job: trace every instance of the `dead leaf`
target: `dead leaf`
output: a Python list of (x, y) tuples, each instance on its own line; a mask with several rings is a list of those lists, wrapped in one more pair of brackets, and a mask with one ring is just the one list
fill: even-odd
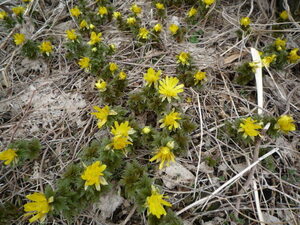
[(124, 198), (119, 195), (114, 188), (111, 191), (101, 196), (99, 202), (94, 204), (94, 209), (100, 209), (101, 211), (101, 217), (106, 219), (107, 218), (111, 217), (116, 209), (123, 203), (124, 199)]
[(160, 174), (166, 173), (162, 176), (163, 181), (166, 186), (167, 187), (171, 189), (175, 187), (176, 185), (180, 184), (184, 184), (188, 185), (193, 183), (195, 179), (195, 177), (188, 169), (177, 162), (174, 162), (164, 169), (160, 171)]

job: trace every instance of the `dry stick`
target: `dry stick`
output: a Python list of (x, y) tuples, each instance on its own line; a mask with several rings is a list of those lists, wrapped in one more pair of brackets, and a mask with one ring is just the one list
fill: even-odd
[(126, 218), (121, 225), (126, 225), (127, 223), (133, 215), (137, 207), (136, 205), (135, 205), (130, 212)]
[(279, 148), (274, 148), (269, 152), (259, 158), (258, 159), (258, 160), (254, 162), (246, 168), (226, 182), (217, 189), (210, 195), (204, 198), (200, 199), (189, 205), (184, 208), (176, 213), (178, 215), (179, 215), (188, 210), (194, 207), (201, 205), (205, 203), (214, 197), (218, 194), (224, 191), (233, 184), (241, 178), (244, 174), (248, 172), (259, 163), (263, 160), (279, 150)]
[(194, 194), (195, 196), (196, 190), (197, 184), (199, 173), (200, 168), (201, 156), (203, 141), (203, 122), (202, 115), (201, 106), (199, 98), (199, 94), (196, 92), (191, 88), (191, 89), (197, 96), (198, 107), (200, 123), (200, 140), (198, 156), (198, 162), (196, 174), (194, 185)]

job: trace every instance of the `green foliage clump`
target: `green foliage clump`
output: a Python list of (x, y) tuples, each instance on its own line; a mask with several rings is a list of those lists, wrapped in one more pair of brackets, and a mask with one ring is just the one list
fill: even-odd
[(38, 56), (39, 50), (38, 52), (38, 47), (37, 43), (31, 40), (27, 40), (25, 44), (22, 46), (21, 50), (21, 54), (26, 57), (33, 60), (34, 58), (35, 60)]
[(122, 178), (120, 182), (124, 187), (125, 196), (129, 199), (136, 203), (138, 207), (138, 209), (141, 213), (145, 208), (145, 206), (146, 198), (151, 195), (151, 186), (153, 182), (152, 182), (151, 178), (149, 178), (146, 172), (146, 167), (139, 165), (137, 161), (133, 161), (132, 163), (128, 163), (124, 171)]
[(22, 164), (26, 162), (26, 161), (30, 161), (38, 158), (41, 147), (40, 143), (38, 139), (33, 139), (31, 140), (18, 140), (13, 142), (8, 145), (8, 148), (16, 150), (18, 158), (17, 157), (18, 164)]
[(246, 63), (244, 63), (236, 69), (237, 73), (238, 73), (236, 78), (236, 82), (240, 85), (247, 85), (252, 81), (254, 80), (255, 76), (255, 75), (252, 68), (247, 61)]

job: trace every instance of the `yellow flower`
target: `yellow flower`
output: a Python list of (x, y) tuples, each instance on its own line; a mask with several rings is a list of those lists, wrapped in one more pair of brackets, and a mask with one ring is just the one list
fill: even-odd
[(179, 93), (183, 92), (184, 85), (183, 84), (177, 85), (179, 81), (176, 77), (168, 77), (168, 76), (164, 79), (159, 81), (159, 92), (162, 96), (163, 99), (161, 100), (163, 101), (167, 98), (169, 102), (171, 102), (171, 98), (179, 99), (178, 94)]
[(151, 132), (151, 128), (149, 126), (145, 126), (142, 130), (142, 133), (147, 134)]
[(116, 48), (115, 44), (110, 44), (109, 46), (113, 52), (114, 50), (115, 52)]
[(161, 32), (162, 28), (162, 25), (159, 23), (157, 23), (153, 28), (154, 31), (158, 33)]
[(117, 115), (117, 114), (113, 109), (112, 111), (108, 105), (107, 105), (102, 108), (101, 108), (97, 106), (93, 106), (93, 109), (99, 112), (92, 112), (91, 115), (95, 115), (98, 120), (98, 124), (97, 122), (98, 128), (101, 128), (107, 121), (108, 116), (111, 115)]
[(279, 15), (282, 20), (288, 20), (289, 19), (289, 15), (287, 11), (285, 10), (281, 12), (280, 15)]
[(96, 27), (92, 24), (90, 24), (89, 27), (90, 29), (94, 29)]
[(109, 65), (109, 69), (113, 74), (117, 69), (118, 71), (118, 65), (115, 63), (110, 62)]
[(164, 200), (164, 198), (168, 198), (167, 197), (161, 194), (157, 191), (155, 187), (152, 186), (151, 196), (148, 196), (146, 199), (146, 204), (145, 204), (148, 209), (148, 214), (151, 214), (155, 216), (156, 216), (159, 220), (162, 215), (166, 215), (167, 214), (164, 208), (164, 206), (171, 207), (172, 205), (172, 204)]
[(151, 162), (155, 160), (156, 162), (160, 162), (159, 169), (162, 169), (165, 165), (166, 163), (166, 166), (169, 166), (170, 162), (175, 162), (175, 157), (172, 151), (171, 151), (174, 147), (174, 141), (172, 141), (167, 143), (167, 146), (160, 147), (157, 151), (154, 157), (152, 157), (149, 161)]
[(158, 10), (164, 10), (165, 8), (164, 4), (160, 3), (156, 3), (155, 5)]
[(144, 79), (147, 83), (146, 86), (151, 86), (153, 84), (156, 86), (162, 72), (163, 71), (159, 70), (157, 72), (152, 68), (150, 68), (146, 71), (148, 72), (144, 74)]
[(284, 115), (280, 116), (275, 125), (275, 129), (278, 129), (284, 132), (284, 133), (288, 133), (290, 131), (295, 131), (296, 129), (296, 125), (295, 127), (294, 121), (292, 117), (287, 115)]
[(119, 78), (119, 80), (125, 80), (127, 78), (127, 74), (125, 72), (121, 71), (118, 76)]
[(34, 222), (38, 220), (42, 223), (43, 223), (45, 219), (47, 214), (51, 209), (51, 207), (49, 203), (52, 203), (54, 199), (51, 196), (48, 200), (46, 197), (43, 193), (36, 192), (27, 196), (25, 197), (33, 202), (26, 203), (24, 206), (24, 211), (27, 212), (24, 216), (27, 216), (35, 214), (37, 214), (33, 216), (29, 220), (30, 223)]
[(102, 41), (102, 33), (98, 33), (98, 34), (95, 32), (91, 32), (90, 39), (91, 40), (87, 43), (90, 45), (94, 45)]
[(127, 18), (127, 24), (130, 25), (134, 25), (136, 22), (136, 18), (134, 17), (131, 17)]
[(81, 30), (82, 29), (88, 29), (89, 28), (88, 24), (86, 20), (82, 20), (79, 26)]
[(179, 26), (175, 24), (171, 24), (169, 27), (169, 29), (172, 34), (173, 35), (174, 35), (178, 32), (179, 28)]
[(24, 43), (26, 39), (24, 34), (20, 33), (16, 33), (15, 35), (14, 33), (13, 39), (14, 37), (14, 41), (16, 45), (20, 45)]
[(246, 138), (247, 138), (248, 135), (251, 139), (255, 139), (253, 137), (260, 135), (260, 132), (256, 130), (261, 129), (262, 129), (262, 127), (260, 123), (257, 123), (257, 120), (254, 120), (250, 117), (249, 117), (245, 119), (244, 118), (242, 123), (240, 123), (238, 132), (244, 132), (243, 137)]
[[(111, 132), (114, 136), (118, 136), (127, 137), (132, 134), (136, 132), (134, 130), (133, 128), (129, 126), (129, 121), (126, 121), (119, 124), (118, 121), (115, 121), (114, 124), (115, 127), (111, 127)], [(131, 140), (130, 137), (129, 140)]]
[(113, 13), (113, 17), (116, 19), (118, 19), (122, 17), (122, 14), (121, 13), (116, 11), (116, 12)]
[(139, 31), (138, 38), (143, 39), (148, 39), (149, 37), (149, 32), (146, 28), (142, 27), (144, 28), (140, 28)]
[(106, 185), (108, 184), (104, 177), (103, 171), (106, 169), (106, 165), (101, 163), (100, 161), (97, 161), (92, 164), (86, 167), (84, 172), (82, 173), (81, 177), (84, 181), (85, 179), (85, 190), (87, 190), (88, 186), (96, 185), (95, 186), (97, 191), (100, 191), (100, 184), (102, 185)]
[(277, 38), (274, 43), (277, 50), (280, 51), (284, 49), (285, 49), (286, 45), (286, 40), (283, 40), (279, 38)]
[(21, 0), (25, 3), (27, 3), (33, 1), (31, 0)]
[(75, 17), (79, 17), (82, 13), (78, 7), (77, 6), (71, 9), (70, 10), (71, 15)]
[(0, 19), (4, 19), (8, 16), (6, 12), (4, 11), (0, 11)]
[(117, 136), (116, 136), (112, 138), (112, 143), (107, 146), (107, 148), (111, 148), (111, 147), (116, 150), (120, 150), (126, 148), (129, 144), (131, 145), (133, 144), (129, 141), (128, 140), (129, 137)]
[(269, 67), (272, 62), (275, 61), (277, 56), (274, 54), (270, 56), (266, 56), (262, 58), (262, 62), (263, 66), (268, 67)]
[(168, 127), (169, 130), (173, 130), (174, 128), (174, 130), (178, 128), (180, 128), (180, 124), (176, 121), (181, 119), (180, 114), (181, 113), (175, 112), (174, 108), (173, 111), (170, 113), (166, 115), (165, 116), (165, 117), (160, 120), (159, 119), (159, 123), (162, 123), (160, 127), (161, 128)]
[(249, 63), (248, 63), (251, 68), (252, 68), (252, 72), (255, 73), (257, 68), (259, 67), (257, 62), (251, 62)]
[(288, 59), (290, 63), (296, 63), (300, 58), (300, 57), (297, 53), (299, 49), (300, 48), (295, 48), (291, 50), (288, 56)]
[(240, 25), (246, 27), (248, 27), (250, 25), (251, 21), (249, 17), (242, 17), (240, 20)]
[(195, 85), (202, 81), (202, 80), (206, 79), (206, 72), (198, 71), (194, 74)]
[(188, 17), (192, 17), (197, 14), (198, 10), (197, 12), (197, 8), (196, 10), (193, 6), (188, 12)]
[(216, 0), (202, 0), (205, 5), (206, 3), (206, 6), (208, 6), (212, 5), (215, 1)]
[(108, 11), (106, 7), (102, 6), (101, 5), (98, 9), (98, 13), (101, 17), (108, 14)]
[(177, 56), (176, 56), (178, 60), (177, 59), (177, 63), (184, 65), (190, 65), (189, 60), (190, 60), (190, 56), (189, 53), (183, 52), (182, 52)]
[(24, 7), (20, 6), (12, 8), (13, 13), (18, 16), (18, 15), (22, 15), (24, 13), (25, 9)]
[(80, 68), (84, 69), (89, 70), (91, 66), (90, 63), (90, 58), (86, 57), (82, 57), (84, 58), (79, 59), (78, 63), (80, 67)]
[(76, 40), (77, 39), (77, 35), (74, 29), (70, 29), (72, 30), (66, 30), (66, 34), (68, 39), (72, 41)]
[(5, 160), (4, 164), (7, 165), (8, 165), (13, 161), (15, 160), (18, 155), (17, 156), (16, 150), (11, 149), (7, 149), (7, 150), (0, 152), (0, 160)]
[(95, 84), (95, 87), (101, 92), (102, 92), (106, 91), (107, 83), (103, 80), (102, 79), (98, 80)]
[(53, 51), (53, 47), (50, 41), (43, 41), (39, 46), (40, 51), (43, 53), (46, 53), (49, 57), (49, 54)]
[(138, 6), (136, 5), (138, 4), (133, 4), (130, 9), (132, 12), (136, 14), (140, 14), (142, 11), (142, 9)]

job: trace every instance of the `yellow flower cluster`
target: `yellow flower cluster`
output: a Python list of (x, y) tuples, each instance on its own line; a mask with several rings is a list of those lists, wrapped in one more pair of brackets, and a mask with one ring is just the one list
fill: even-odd
[(259, 135), (260, 135), (260, 131), (257, 130), (262, 129), (262, 126), (260, 122), (259, 124), (257, 120), (254, 120), (250, 117), (247, 118), (242, 120), (242, 124), (241, 122), (239, 126), (238, 132), (243, 132), (243, 137), (245, 138), (249, 137), (253, 140), (255, 139), (253, 138)]
[(115, 136), (112, 138), (112, 142), (107, 146), (107, 148), (111, 148), (115, 150), (122, 150), (128, 146), (128, 145), (132, 145), (132, 140), (130, 136), (128, 136), (135, 133), (135, 132), (133, 128), (129, 126), (129, 121), (126, 121), (120, 124), (116, 121), (114, 122), (114, 127), (111, 127), (111, 133)]
[(159, 70), (157, 72), (152, 68), (150, 68), (146, 71), (148, 72), (144, 74), (144, 80), (146, 81), (146, 85), (148, 86), (152, 86), (153, 83), (156, 88), (159, 78), (160, 80), (160, 74), (161, 76), (162, 72), (163, 71)]
[(4, 164), (7, 165), (11, 164), (12, 162), (16, 161), (18, 154), (17, 156), (17, 151), (13, 149), (7, 149), (7, 150), (0, 152), (0, 160), (1, 160), (5, 161)]

